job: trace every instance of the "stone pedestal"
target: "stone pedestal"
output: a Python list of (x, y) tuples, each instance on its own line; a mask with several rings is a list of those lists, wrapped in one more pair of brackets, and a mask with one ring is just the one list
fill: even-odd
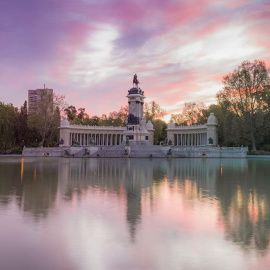
[(60, 125), (60, 141), (63, 140), (63, 144), (59, 145), (62, 146), (70, 146), (70, 137), (69, 133), (70, 134), (67, 129), (70, 125), (69, 121), (64, 117), (61, 122)]
[(217, 127), (218, 125), (216, 117), (215, 118), (214, 113), (210, 113), (210, 116), (208, 117), (207, 124), (207, 145), (211, 145), (216, 146), (218, 145), (218, 138)]
[(129, 107), (129, 113), (126, 127), (124, 132), (123, 141), (126, 142), (128, 136), (130, 143), (135, 142), (139, 144), (142, 143), (148, 143), (153, 144), (154, 130), (151, 121), (146, 122), (145, 118), (143, 118), (144, 111), (143, 107), (145, 98), (144, 93), (140, 88), (133, 87), (129, 90), (127, 95)]

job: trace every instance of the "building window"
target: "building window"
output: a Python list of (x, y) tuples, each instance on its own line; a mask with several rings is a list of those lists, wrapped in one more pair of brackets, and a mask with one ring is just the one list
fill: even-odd
[(148, 140), (148, 136), (145, 136), (145, 140)]

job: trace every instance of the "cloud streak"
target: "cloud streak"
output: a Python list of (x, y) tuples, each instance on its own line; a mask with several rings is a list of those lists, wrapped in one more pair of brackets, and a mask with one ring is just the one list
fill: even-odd
[(213, 101), (215, 94), (221, 87), (221, 78), (245, 60), (263, 59), (269, 64), (270, 48), (269, 26), (270, 4), (266, 1), (208, 1), (142, 1), (138, 0), (125, 1), (121, 0), (111, 1), (80, 0), (76, 1), (66, 0), (43, 1), (37, 0), (10, 0), (0, 4), (0, 79), (1, 83), (0, 100), (20, 106), (27, 97), (27, 90), (42, 87), (44, 83), (58, 92), (65, 95), (68, 102), (78, 107), (85, 107), (90, 114), (100, 114), (115, 110), (126, 104), (125, 96), (132, 83), (132, 76), (137, 73), (143, 89), (149, 100), (155, 100), (170, 113), (179, 112), (184, 101)]

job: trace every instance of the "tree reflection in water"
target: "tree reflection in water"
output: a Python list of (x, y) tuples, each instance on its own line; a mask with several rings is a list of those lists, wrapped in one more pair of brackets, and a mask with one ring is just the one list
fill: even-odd
[[(131, 242), (136, 242), (136, 232), (145, 219), (151, 218), (146, 213), (148, 207), (153, 212), (158, 211), (159, 201), (162, 196), (166, 197), (165, 192), (168, 192), (168, 201), (171, 196), (176, 196), (177, 200), (181, 200), (185, 211), (211, 203), (217, 206), (217, 220), (225, 229), (225, 237), (245, 250), (253, 248), (265, 252), (269, 247), (269, 239), (270, 227), (269, 210), (270, 182), (268, 178), (269, 160), (223, 159), (97, 159), (24, 159), (23, 176), (23, 181), (21, 181), (21, 161), (17, 159), (10, 159), (0, 160), (0, 207), (7, 207), (11, 202), (15, 201), (18, 207), (25, 212), (32, 214), (36, 221), (42, 218), (47, 218), (48, 212), (55, 208), (57, 198), (64, 201), (83, 200), (88, 192), (100, 192), (100, 198), (113, 195), (126, 205), (126, 221), (128, 225)], [(170, 213), (170, 217), (179, 215), (175, 213)]]

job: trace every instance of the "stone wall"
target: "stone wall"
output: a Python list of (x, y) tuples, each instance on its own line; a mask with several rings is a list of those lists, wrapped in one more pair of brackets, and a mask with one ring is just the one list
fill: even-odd
[[(41, 147), (35, 148), (28, 148), (24, 147), (22, 154), (22, 156), (37, 157), (62, 157), (70, 155), (72, 158), (72, 156), (76, 157), (83, 156), (85, 152), (85, 150), (87, 150), (89, 154), (89, 156), (93, 155), (95, 152), (99, 151), (100, 147), (94, 146), (90, 146), (92, 147), (63, 147), (45, 148)], [(66, 150), (68, 153), (68, 155), (66, 155)]]
[(200, 157), (209, 158), (244, 158), (247, 156), (248, 148), (246, 147), (215, 147), (207, 146), (205, 147), (172, 147), (172, 157), (176, 157), (195, 158), (202, 158)]
[[(163, 147), (155, 145), (151, 145), (131, 144), (131, 151), (129, 156), (138, 158), (157, 157), (164, 158), (168, 157), (177, 158), (247, 158), (248, 147), (213, 147), (209, 146), (193, 147), (174, 147), (167, 146)], [(25, 156), (39, 157), (43, 156), (48, 157), (116, 157), (124, 157), (124, 145), (117, 145), (119, 146), (103, 147), (99, 147), (95, 146), (89, 147), (68, 147), (46, 148), (24, 148), (22, 155)]]

